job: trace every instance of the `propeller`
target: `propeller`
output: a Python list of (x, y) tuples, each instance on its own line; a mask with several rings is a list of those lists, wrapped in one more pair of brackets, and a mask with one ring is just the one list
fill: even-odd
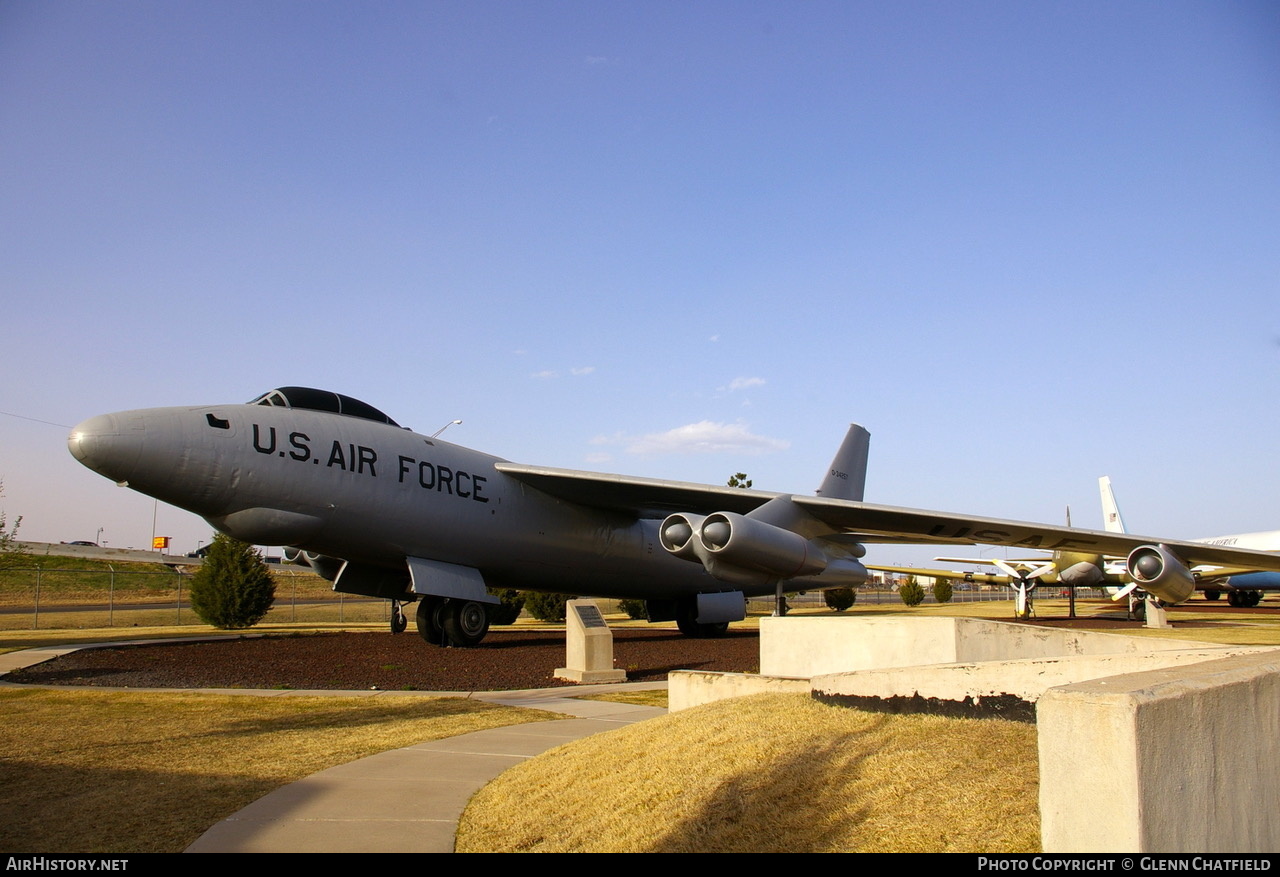
[(1030, 613), (1030, 593), (1039, 583), (1037, 579), (1056, 570), (1056, 565), (1050, 561), (1030, 570), (1016, 568), (1003, 559), (995, 558), (990, 562), (1010, 577), (1010, 586), (1014, 588), (1016, 594), (1015, 603), (1015, 618), (1027, 618)]

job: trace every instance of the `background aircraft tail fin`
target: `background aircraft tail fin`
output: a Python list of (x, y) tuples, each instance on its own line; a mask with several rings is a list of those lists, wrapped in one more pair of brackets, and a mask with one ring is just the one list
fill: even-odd
[(1099, 483), (1105, 530), (1109, 532), (1123, 533), (1127, 532), (1113, 493), (1111, 482), (1108, 476), (1099, 477)]
[(851, 425), (816, 493), (824, 498), (863, 501), (870, 434), (866, 429), (856, 423)]

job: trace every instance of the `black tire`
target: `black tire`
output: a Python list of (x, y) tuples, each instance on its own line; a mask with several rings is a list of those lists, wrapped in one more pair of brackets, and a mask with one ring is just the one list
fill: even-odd
[(392, 608), (390, 620), (390, 630), (393, 635), (402, 633), (407, 629), (408, 619), (404, 612), (402, 604), (398, 601), (392, 601)]
[(1211, 601), (1216, 601), (1220, 599), (1222, 595), (1222, 592), (1218, 590), (1206, 590), (1204, 594), (1205, 599)]
[(1229, 605), (1236, 608), (1241, 608), (1245, 605), (1243, 601), (1243, 596), (1241, 592), (1237, 591), (1230, 591), (1227, 596)]
[(450, 600), (444, 605), (442, 613), (442, 625), (448, 645), (458, 647), (473, 647), (478, 645), (484, 638), (489, 628), (488, 610), (484, 604), (473, 601)]
[(1247, 601), (1245, 605), (1250, 608), (1258, 606), (1260, 604), (1263, 595), (1261, 591), (1252, 591), (1247, 594)]
[(415, 620), (418, 632), (422, 639), (428, 643), (437, 646), (442, 644), (444, 635), (440, 619), (440, 611), (443, 607), (443, 602), (440, 598), (424, 597), (418, 603)]

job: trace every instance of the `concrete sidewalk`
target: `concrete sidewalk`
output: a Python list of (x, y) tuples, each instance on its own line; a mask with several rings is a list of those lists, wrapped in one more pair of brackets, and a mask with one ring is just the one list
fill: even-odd
[[(458, 819), (471, 796), (502, 771), (555, 746), (667, 713), (662, 708), (577, 699), (567, 696), (665, 687), (665, 683), (622, 684), (503, 692), (414, 692), (426, 696), (464, 696), (497, 704), (546, 710), (576, 717), (568, 720), (529, 723), (491, 729), (389, 751), (330, 768), (278, 789), (210, 828), (186, 852), (452, 852)], [(0, 675), (85, 647), (103, 647), (106, 643), (35, 649), (0, 655)], [(220, 689), (209, 693), (260, 696), (374, 696), (407, 692), (335, 691), (259, 691)]]
[[(550, 710), (578, 716), (569, 720), (529, 723), (481, 731), (386, 752), (323, 771), (274, 791), (208, 830), (186, 852), (453, 852), (456, 827), (464, 806), (475, 792), (506, 769), (557, 745), (666, 713), (661, 708), (540, 696), (544, 691), (479, 695), (485, 701)], [(591, 686), (598, 689), (624, 686)]]

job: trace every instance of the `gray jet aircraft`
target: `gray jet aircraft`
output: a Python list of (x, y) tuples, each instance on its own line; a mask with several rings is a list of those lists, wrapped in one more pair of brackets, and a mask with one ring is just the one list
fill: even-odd
[(1239, 548), (866, 504), (862, 500), (870, 433), (853, 424), (814, 497), (517, 464), (408, 430), (374, 407), (341, 393), (285, 386), (242, 404), (144, 409), (92, 417), (74, 428), (68, 440), (70, 451), (83, 465), (120, 484), (204, 517), (216, 529), (248, 543), (285, 546), (343, 592), (417, 604), (417, 631), (431, 644), (477, 646), (488, 631), (488, 606), (499, 602), (486, 588), (506, 588), (645, 599), (651, 621), (675, 621), (686, 636), (715, 636), (744, 616), (744, 596), (861, 585), (869, 575), (861, 562), (867, 542), (1006, 545), (1033, 549), (1128, 555), (1127, 568), (1147, 592), (1179, 599), (1192, 578), (1187, 566), (1202, 563), (1280, 571), (1280, 556)]

